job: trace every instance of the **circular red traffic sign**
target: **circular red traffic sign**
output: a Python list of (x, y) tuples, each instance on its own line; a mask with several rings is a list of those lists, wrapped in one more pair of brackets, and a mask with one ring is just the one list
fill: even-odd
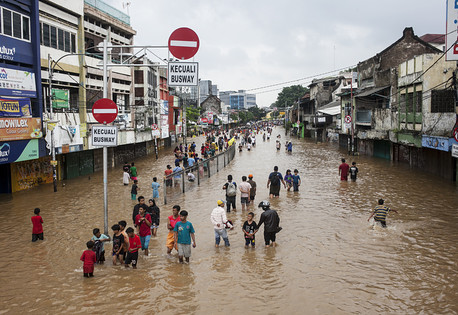
[(92, 113), (95, 119), (100, 123), (109, 123), (113, 122), (116, 118), (118, 114), (118, 107), (111, 99), (103, 98), (98, 100), (93, 104), (92, 111)]
[(352, 119), (353, 118), (349, 115), (346, 115), (345, 118), (345, 122), (347, 123), (351, 123)]
[(152, 124), (152, 130), (157, 130), (158, 128), (157, 124)]
[(193, 57), (197, 52), (199, 48), (200, 44), (199, 39), (196, 33), (191, 29), (186, 27), (182, 27), (175, 30), (170, 36), (168, 42), (168, 47), (171, 54), (175, 57), (181, 60), (185, 59), (189, 59)]
[(458, 127), (456, 127), (453, 132), (454, 139), (458, 142)]

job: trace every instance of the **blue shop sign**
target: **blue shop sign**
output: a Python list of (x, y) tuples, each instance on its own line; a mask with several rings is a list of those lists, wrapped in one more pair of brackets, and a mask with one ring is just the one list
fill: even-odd
[(0, 164), (3, 164), (16, 162), (35, 159), (39, 158), (40, 153), (39, 146), (39, 139), (33, 139), (29, 140), (21, 140), (5, 142), (0, 142)]
[(423, 135), (422, 138), (422, 147), (424, 147), (447, 152), (450, 151), (449, 138), (444, 137), (432, 136)]
[(22, 40), (18, 40), (7, 36), (0, 35), (0, 59), (14, 62), (27, 64), (32, 65), (34, 64), (34, 58), (32, 46), (31, 42), (26, 41)]

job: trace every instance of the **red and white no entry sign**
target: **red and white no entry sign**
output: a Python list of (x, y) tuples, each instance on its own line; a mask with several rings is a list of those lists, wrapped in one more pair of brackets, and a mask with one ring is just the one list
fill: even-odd
[(351, 123), (352, 119), (353, 118), (349, 115), (346, 115), (345, 118), (345, 123)]
[(95, 119), (100, 123), (109, 123), (113, 122), (116, 118), (118, 114), (118, 107), (111, 99), (103, 98), (101, 99), (100, 99), (94, 103), (92, 109), (92, 113)]
[(189, 59), (193, 57), (197, 52), (199, 48), (200, 44), (199, 39), (196, 33), (190, 28), (183, 27), (177, 29), (170, 35), (168, 43), (168, 47), (171, 54), (175, 57), (181, 60), (185, 59)]
[(157, 130), (158, 128), (157, 124), (152, 124), (152, 130)]
[(458, 142), (458, 127), (456, 127), (453, 132), (454, 139)]

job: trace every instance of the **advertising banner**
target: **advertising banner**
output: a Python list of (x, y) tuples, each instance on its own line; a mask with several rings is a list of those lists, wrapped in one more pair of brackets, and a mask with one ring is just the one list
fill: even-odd
[(53, 101), (52, 100), (53, 108), (59, 109), (63, 108), (65, 109), (69, 109), (69, 90), (65, 89), (52, 89)]
[(31, 106), (30, 99), (26, 98), (0, 98), (0, 117), (31, 117)]
[(160, 114), (163, 115), (168, 115), (168, 101), (164, 100), (160, 100)]
[(6, 141), (17, 140), (42, 138), (41, 123), (41, 118), (0, 118), (0, 141)]
[(34, 63), (34, 55), (31, 42), (19, 40), (6, 36), (0, 35), (0, 60), (10, 61), (23, 63), (31, 65)]
[(35, 159), (39, 158), (39, 139), (33, 139), (31, 140), (24, 140), (8, 142), (0, 142), (0, 164), (10, 163)]
[(422, 135), (422, 147), (426, 147), (429, 148), (448, 152), (449, 150), (449, 138), (434, 136), (432, 136)]
[[(446, 61), (453, 61), (458, 60), (458, 43), (454, 43), (457, 41), (457, 33), (458, 25), (456, 21), (458, 20), (458, 1), (452, 0), (447, 0), (447, 6), (446, 4), (447, 9), (446, 16), (446, 47), (445, 47), (447, 51), (446, 56)], [(453, 48), (449, 49), (452, 45), (453, 45)]]
[(35, 98), (37, 94), (36, 93), (35, 74), (31, 72), (0, 67), (0, 95), (9, 96), (30, 97)]

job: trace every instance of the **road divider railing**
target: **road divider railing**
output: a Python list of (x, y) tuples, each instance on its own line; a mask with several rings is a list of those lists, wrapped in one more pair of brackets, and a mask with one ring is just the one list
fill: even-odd
[(183, 168), (181, 171), (173, 173), (164, 177), (163, 189), (164, 203), (166, 205), (168, 200), (179, 194), (182, 194), (199, 186), (201, 183), (217, 173), (226, 166), (234, 159), (236, 150), (235, 145), (230, 145), (228, 149), (204, 160), (199, 160), (196, 164), (191, 167)]

